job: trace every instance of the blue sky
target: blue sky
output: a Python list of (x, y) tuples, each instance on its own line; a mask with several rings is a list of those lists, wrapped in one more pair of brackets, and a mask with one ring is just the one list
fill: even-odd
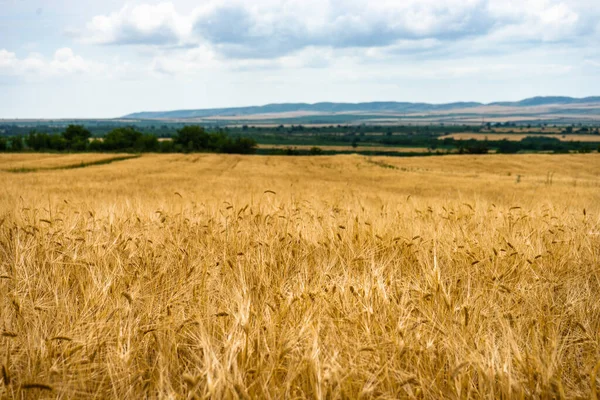
[(600, 7), (597, 0), (257, 0), (174, 1), (0, 0), (0, 118), (87, 118), (114, 117), (137, 111), (242, 106), (281, 102), (360, 101), (417, 101), (431, 102), (516, 100), (537, 95), (567, 95), (577, 97), (600, 95)]

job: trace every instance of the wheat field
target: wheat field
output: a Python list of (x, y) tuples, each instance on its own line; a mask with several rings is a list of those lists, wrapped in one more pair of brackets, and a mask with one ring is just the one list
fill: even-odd
[(123, 399), (156, 398), (267, 398), (376, 398), (459, 399), (468, 398), (596, 398), (600, 379), (600, 159), (597, 154), (567, 155), (500, 155), (405, 158), (349, 156), (285, 157), (192, 154), (148, 155), (104, 165), (17, 173), (5, 171), (25, 163), (41, 167), (58, 165), (53, 155), (29, 155), (13, 160), (0, 155), (0, 391), (0, 398)]

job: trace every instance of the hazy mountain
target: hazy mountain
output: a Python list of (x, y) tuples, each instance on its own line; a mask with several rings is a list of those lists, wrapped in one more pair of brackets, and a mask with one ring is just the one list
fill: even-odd
[(600, 103), (600, 97), (575, 98), (554, 96), (555, 97), (534, 97), (515, 102), (497, 102), (486, 104), (475, 102), (460, 102), (441, 104), (398, 102), (337, 103), (329, 102), (324, 102), (312, 104), (302, 103), (294, 103), (272, 104), (261, 106), (188, 110), (182, 110), (147, 112), (139, 112), (126, 115), (122, 118), (149, 119), (178, 119), (239, 116), (247, 116), (261, 114), (275, 114), (297, 112), (323, 113), (327, 114), (340, 113), (413, 113), (439, 111), (447, 111), (485, 106), (526, 107), (552, 105), (568, 105), (592, 103)]
[(596, 97), (576, 98), (560, 96), (555, 96), (541, 97), (535, 97), (526, 99), (516, 102), (500, 102), (490, 103), (490, 105), (495, 105), (515, 107), (525, 107), (549, 105), (564, 105), (579, 104), (596, 103), (600, 103), (600, 97)]

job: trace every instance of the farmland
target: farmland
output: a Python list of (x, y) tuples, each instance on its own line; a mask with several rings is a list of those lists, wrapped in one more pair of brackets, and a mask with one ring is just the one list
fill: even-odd
[(347, 155), (308, 157), (208, 154), (148, 154), (127, 158), (112, 154), (38, 154), (0, 154), (0, 398), (208, 398), (497, 398), (502, 397), (589, 398), (597, 393), (600, 345), (600, 157), (596, 154), (454, 155), (400, 158)]
[(93, 126), (87, 121), (87, 126), (70, 124), (62, 129), (58, 126), (33, 124), (36, 128), (23, 135), (27, 125), (7, 125), (0, 139), (0, 152), (12, 153), (29, 152), (71, 153), (75, 152), (156, 153), (174, 153), (205, 152), (237, 154), (286, 155), (336, 155), (357, 153), (366, 156), (416, 156), (458, 154), (515, 153), (591, 153), (600, 149), (600, 138), (598, 127), (581, 125), (563, 126), (501, 124), (469, 125), (460, 126), (432, 125), (332, 125), (326, 126), (278, 125), (206, 127), (195, 124), (172, 123), (158, 127), (152, 125), (128, 126), (103, 125)]

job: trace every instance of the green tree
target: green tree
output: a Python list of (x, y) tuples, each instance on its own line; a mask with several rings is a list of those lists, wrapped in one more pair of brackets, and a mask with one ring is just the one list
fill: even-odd
[(204, 128), (198, 125), (189, 125), (177, 130), (176, 134), (173, 138), (173, 144), (181, 146), (189, 151), (198, 151), (209, 150), (211, 137), (204, 129)]
[(82, 125), (74, 125), (72, 124), (67, 127), (63, 133), (63, 137), (66, 143), (67, 148), (69, 149), (81, 151), (87, 149), (88, 141), (91, 136), (91, 132)]
[(89, 144), (89, 150), (92, 151), (100, 151), (104, 150), (104, 145), (103, 141), (98, 139), (93, 139)]
[(28, 147), (36, 151), (38, 151), (50, 148), (50, 139), (48, 134), (43, 133), (39, 133), (34, 130), (29, 133), (29, 135), (25, 138), (25, 142)]
[(115, 150), (127, 151), (140, 150), (141, 145), (140, 144), (143, 134), (135, 129), (134, 127), (121, 127), (112, 130), (105, 136), (103, 146), (106, 150), (117, 151)]
[(218, 151), (225, 153), (248, 154), (252, 154), (255, 152), (257, 143), (254, 139), (245, 137), (238, 137), (234, 140), (227, 138)]
[(67, 147), (67, 142), (62, 135), (54, 134), (50, 135), (49, 142), (50, 149), (58, 151), (62, 151), (66, 149)]
[(148, 134), (144, 134), (136, 141), (136, 146), (139, 150), (149, 152), (153, 152), (158, 151), (159, 145), (158, 138), (154, 135)]
[(11, 151), (17, 152), (22, 151), (24, 147), (23, 140), (22, 136), (15, 136), (13, 137), (12, 137), (10, 142), (11, 146), (10, 147)]
[(158, 150), (162, 153), (170, 153), (175, 151), (175, 146), (173, 140), (165, 140), (163, 141), (159, 141), (158, 144)]
[(498, 143), (497, 153), (511, 154), (516, 153), (520, 150), (520, 146), (519, 142), (513, 141), (509, 141), (505, 139), (504, 139)]

